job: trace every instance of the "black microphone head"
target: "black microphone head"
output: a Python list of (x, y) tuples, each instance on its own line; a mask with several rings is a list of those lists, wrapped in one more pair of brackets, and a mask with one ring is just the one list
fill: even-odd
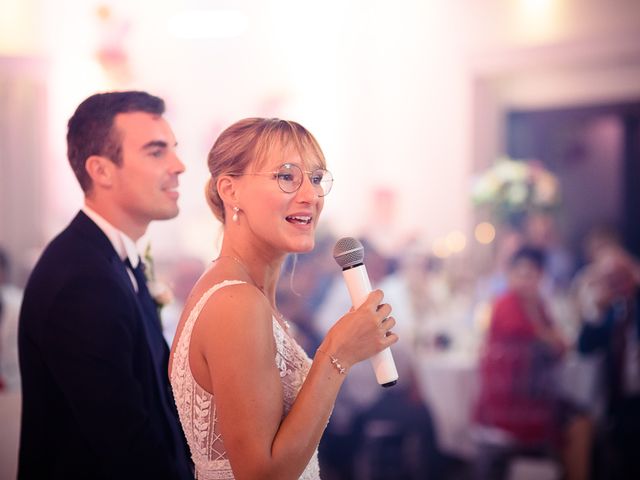
[(352, 237), (345, 237), (338, 240), (334, 246), (333, 255), (335, 260), (340, 267), (344, 269), (358, 265), (363, 263), (364, 257), (364, 248), (360, 241)]

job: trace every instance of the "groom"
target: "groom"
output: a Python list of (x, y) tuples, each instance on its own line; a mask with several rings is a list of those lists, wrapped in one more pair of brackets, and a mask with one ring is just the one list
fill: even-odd
[(68, 159), (84, 193), (84, 206), (67, 227), (47, 247), (33, 270), (25, 291), (19, 326), (19, 346), (23, 399), (18, 479), (193, 479), (188, 453), (167, 379), (168, 348), (163, 338), (155, 305), (149, 293), (135, 243), (144, 234), (151, 220), (166, 220), (178, 215), (178, 177), (185, 169), (177, 155), (175, 135), (164, 118), (164, 101), (141, 91), (98, 93), (81, 103), (68, 123)]

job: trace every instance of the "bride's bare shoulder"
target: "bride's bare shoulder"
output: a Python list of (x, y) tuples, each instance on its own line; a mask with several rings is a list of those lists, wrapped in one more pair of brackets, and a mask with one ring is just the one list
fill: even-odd
[(213, 288), (218, 287), (206, 301), (200, 314), (200, 323), (212, 323), (216, 324), (238, 318), (270, 317), (271, 309), (268, 301), (261, 291), (249, 280), (240, 276), (231, 278), (227, 275), (213, 272), (209, 275), (203, 276), (193, 290), (189, 303), (195, 302)]

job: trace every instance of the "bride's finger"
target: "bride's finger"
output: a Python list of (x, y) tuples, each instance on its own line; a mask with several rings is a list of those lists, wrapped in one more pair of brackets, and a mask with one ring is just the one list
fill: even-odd
[(384, 338), (384, 342), (389, 346), (395, 343), (399, 340), (399, 338), (397, 334), (391, 331), (387, 331), (385, 334)]
[(384, 319), (388, 318), (392, 310), (392, 308), (389, 304), (385, 303), (386, 304), (381, 304), (377, 306), (376, 311)]
[(395, 317), (391, 316), (384, 318), (381, 323), (381, 326), (387, 330), (387, 331), (394, 327), (397, 323)]

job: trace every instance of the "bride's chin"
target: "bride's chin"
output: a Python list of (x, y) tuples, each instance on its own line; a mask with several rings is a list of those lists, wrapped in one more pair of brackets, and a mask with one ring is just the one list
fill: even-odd
[(290, 253), (307, 253), (313, 250), (315, 245), (315, 241), (312, 239), (308, 240), (310, 241), (300, 242), (296, 242), (294, 246), (293, 244)]

